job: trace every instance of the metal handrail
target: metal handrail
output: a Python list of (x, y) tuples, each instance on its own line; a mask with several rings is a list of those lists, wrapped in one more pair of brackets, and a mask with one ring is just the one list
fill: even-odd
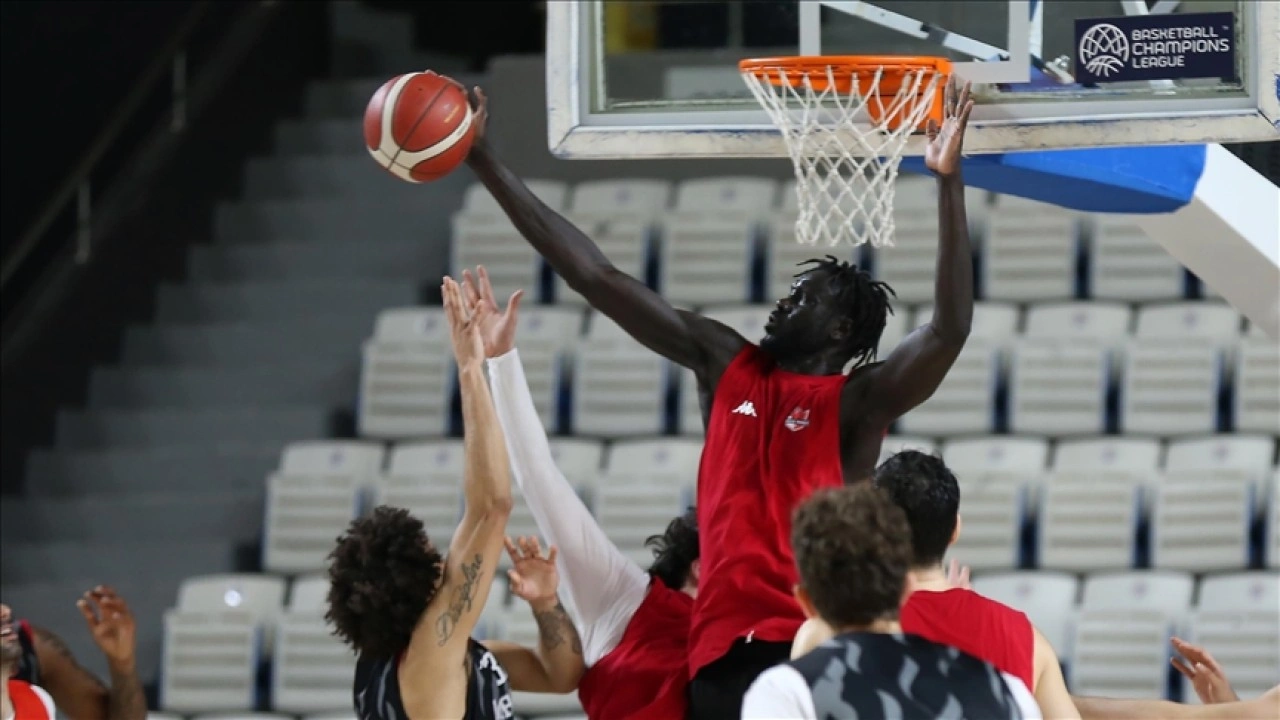
[(203, 0), (192, 7), (158, 57), (146, 70), (114, 113), (87, 153), (15, 246), (14, 250), (5, 257), (0, 273), (0, 289), (7, 284), (33, 250), (39, 246), (53, 225), (71, 202), (78, 201), (82, 218), (87, 214), (89, 179), (104, 155), (112, 146), (165, 75), (173, 72), (175, 62), (179, 62), (192, 33), (213, 4), (213, 0)]

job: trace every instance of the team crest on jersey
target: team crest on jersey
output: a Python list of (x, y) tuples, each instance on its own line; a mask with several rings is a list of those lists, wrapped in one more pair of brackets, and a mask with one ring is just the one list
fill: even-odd
[(795, 432), (808, 427), (810, 411), (796, 406), (791, 412), (784, 421), (784, 426), (789, 430)]

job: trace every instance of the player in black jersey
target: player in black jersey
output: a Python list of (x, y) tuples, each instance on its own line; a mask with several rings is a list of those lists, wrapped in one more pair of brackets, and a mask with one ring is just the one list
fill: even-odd
[[(402, 509), (379, 507), (369, 516), (354, 521), (331, 555), (327, 619), (359, 655), (353, 689), (355, 709), (361, 720), (433, 720), (452, 717), (467, 720), (505, 720), (514, 716), (510, 691), (567, 692), (576, 686), (583, 669), (581, 644), (571, 620), (556, 598), (553, 558), (544, 558), (535, 542), (522, 540), (520, 551), (508, 541), (515, 565), (511, 578), (514, 591), (531, 602), (538, 620), (541, 641), (537, 652), (505, 643), (483, 646), (470, 638), (487, 599), (504, 545), (504, 531), (512, 506), (508, 456), (483, 369), (485, 355), (478, 325), (472, 322), (458, 284), (445, 277), (443, 293), (460, 382), (465, 428), (464, 515), (443, 557), (428, 539), (421, 522)], [(514, 333), (518, 297), (514, 297), (498, 330)]]
[(1032, 695), (1021, 681), (962, 651), (901, 632), (897, 612), (906, 592), (912, 554), (910, 529), (904, 512), (879, 487), (863, 484), (817, 492), (794, 512), (791, 540), (801, 580), (795, 595), (808, 616), (818, 616), (837, 632), (835, 637), (793, 661), (773, 667), (759, 676), (745, 696), (742, 717), (799, 720), (841, 720), (874, 717), (908, 720), (943, 717), (1018, 720), (1042, 717)]

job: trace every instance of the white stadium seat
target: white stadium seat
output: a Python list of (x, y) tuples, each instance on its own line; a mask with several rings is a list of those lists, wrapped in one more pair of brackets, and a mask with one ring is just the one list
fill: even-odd
[(331, 440), (327, 441), (308, 441), (291, 443), (285, 447), (280, 466), (281, 472), (305, 474), (331, 474), (371, 476), (381, 472), (385, 458), (385, 449), (381, 443), (363, 441)]
[(631, 338), (610, 319), (599, 313), (592, 313), (587, 334), (580, 346), (576, 361), (573, 396), (573, 426), (577, 434), (612, 436), (660, 434), (664, 428), (666, 395), (669, 365), (666, 360)]
[(1049, 447), (1047, 440), (1037, 437), (994, 436), (956, 439), (944, 442), (941, 454), (949, 467), (958, 474), (967, 473), (979, 474), (1005, 472), (1015, 472), (1037, 474), (1044, 472), (1048, 465)]
[[(1019, 319), (1019, 311), (1016, 305), (1000, 302), (980, 302), (975, 302), (969, 340), (984, 341), (994, 346), (1004, 347), (1012, 343), (1017, 335)], [(933, 311), (933, 304), (926, 304), (918, 307), (910, 325), (914, 329), (922, 326), (932, 321)]]
[(296, 713), (306, 713), (349, 708), (351, 703), (350, 685), (356, 662), (355, 652), (335, 636), (324, 618), (326, 605), (314, 605), (297, 592), (288, 609), (280, 616), (272, 677), (272, 704), (275, 709)]
[(1164, 339), (1185, 340), (1192, 338), (1216, 341), (1228, 348), (1238, 342), (1241, 332), (1241, 316), (1236, 310), (1225, 304), (1200, 301), (1142, 305), (1138, 311), (1134, 336), (1141, 339)]
[[(608, 217), (597, 215), (581, 216), (575, 213), (568, 218), (572, 223), (589, 236), (614, 267), (643, 283), (646, 279), (646, 267), (657, 226), (657, 219), (632, 216)], [(570, 287), (562, 276), (554, 274), (554, 295), (556, 303), (576, 307), (588, 305), (587, 300)]]
[(1157, 487), (1151, 513), (1151, 562), (1157, 568), (1201, 572), (1219, 569), (1244, 568), (1249, 562), (1249, 535), (1254, 513), (1254, 493), (1252, 484), (1247, 477), (1220, 471), (1177, 471), (1167, 473)]
[(1259, 333), (1246, 336), (1241, 343), (1235, 370), (1235, 390), (1234, 405), (1235, 427), (1240, 432), (1262, 432), (1280, 436), (1280, 349), (1275, 341)]
[(956, 543), (949, 549), (948, 556), (977, 571), (990, 570), (1011, 570), (1020, 564), (1021, 527), (1025, 517), (1027, 485), (1014, 475), (995, 475), (960, 478), (960, 513), (962, 520), (960, 535)]
[(1222, 364), (1221, 354), (1213, 345), (1167, 339), (1135, 341), (1127, 351), (1121, 407), (1121, 427), (1125, 433), (1165, 435), (1182, 435), (1212, 432), (1218, 427), (1217, 403)]
[(905, 434), (943, 436), (991, 432), (995, 427), (995, 392), (1000, 363), (1000, 348), (980, 340), (969, 339), (950, 371), (930, 399), (910, 412), (899, 421), (900, 429)]
[(1001, 196), (997, 207), (990, 216), (983, 256), (981, 281), (987, 297), (994, 300), (1024, 301), (1074, 298), (1076, 291), (1075, 267), (1078, 248), (1078, 215), (1054, 206)]
[(448, 430), (450, 397), (453, 384), (453, 363), (447, 324), (441, 307), (388, 309), (379, 314), (373, 337), (364, 343), (358, 416), (358, 432), (363, 437), (398, 439), (436, 435)]
[(377, 504), (404, 508), (423, 522), (429, 537), (442, 547), (452, 537), (462, 514), (462, 486), (465, 458), (463, 441), (454, 439), (439, 440), (400, 444), (393, 448), (388, 471), (377, 486)]
[[(1228, 675), (1234, 690), (1242, 699), (1252, 699), (1273, 687), (1280, 674), (1280, 645), (1274, 641), (1280, 634), (1280, 574), (1265, 571), (1209, 576), (1201, 581), (1198, 603), (1191, 622), (1190, 640), (1208, 648)], [(1184, 683), (1184, 698), (1195, 698), (1194, 690)]]
[(332, 549), (334, 540), (362, 510), (361, 494), (371, 478), (337, 475), (294, 475), (274, 473), (267, 480), (266, 517), (263, 546), (263, 567), (269, 571), (285, 573), (303, 573), (317, 571), (324, 567), (326, 557)]
[(1112, 356), (1106, 347), (1077, 339), (1024, 339), (1012, 348), (1009, 384), (1010, 429), (1019, 433), (1041, 433), (1060, 437), (1072, 435), (1097, 434), (1106, 431), (1106, 403)]
[(900, 312), (906, 304), (929, 302), (933, 301), (937, 275), (938, 229), (936, 212), (927, 215), (908, 218), (900, 216), (895, 225), (893, 246), (875, 251), (873, 258), (876, 279), (887, 283), (892, 287)]
[(163, 618), (163, 659), (160, 677), (160, 706), (167, 711), (187, 712), (247, 710), (255, 706), (257, 697), (256, 682), (257, 667), (262, 657), (262, 624), (252, 613), (244, 611), (208, 612), (185, 612), (176, 609), (166, 612)]
[(1028, 307), (1025, 318), (1025, 337), (1039, 339), (1088, 339), (1113, 346), (1119, 345), (1129, 336), (1132, 322), (1132, 310), (1125, 304), (1106, 302), (1070, 301), (1066, 302), (1050, 302), (1033, 304)]
[(1049, 475), (1041, 489), (1038, 519), (1039, 545), (1039, 567), (1046, 569), (1076, 571), (1090, 571), (1129, 568), (1135, 562), (1136, 532), (1141, 496), (1142, 477), (1119, 473), (1092, 473), (1070, 474), (1060, 472)]
[[(525, 179), (524, 183), (531, 193), (552, 209), (558, 211), (565, 208), (569, 192), (568, 185), (560, 181), (541, 179)], [(479, 215), (504, 215), (501, 206), (484, 185), (477, 182), (468, 187), (463, 200), (462, 210), (470, 214)]]
[(1149, 237), (1137, 223), (1127, 217), (1096, 214), (1089, 267), (1089, 281), (1092, 297), (1133, 302), (1182, 298), (1186, 290), (1187, 271), (1161, 245)]
[(1106, 470), (1145, 473), (1155, 472), (1159, 468), (1162, 449), (1160, 442), (1150, 438), (1102, 437), (1065, 440), (1056, 443), (1052, 468), (1058, 471), (1101, 471)]
[(643, 179), (615, 179), (580, 182), (572, 189), (569, 210), (576, 216), (613, 218), (636, 218), (648, 220), (658, 217), (667, 209), (671, 199), (672, 184), (665, 180)]

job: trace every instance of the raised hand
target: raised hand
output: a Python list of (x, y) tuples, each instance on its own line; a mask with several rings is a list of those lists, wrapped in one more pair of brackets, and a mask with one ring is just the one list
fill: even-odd
[(461, 287), (451, 278), (445, 276), (442, 289), (446, 317), (450, 327), (452, 344), (459, 369), (480, 367), (484, 359), (484, 348), (478, 325), (474, 322), (466, 304)]
[(475, 142), (479, 143), (479, 141), (484, 140), (486, 136), (488, 115), (487, 110), (487, 98), (483, 90), (478, 86), (474, 86), (472, 93), (473, 115), (472, 121), (474, 128)]
[(952, 588), (966, 589), (967, 590), (971, 589), (970, 576), (970, 570), (969, 566), (960, 566), (957, 560), (952, 559), (949, 564), (947, 572), (947, 583)]
[(482, 266), (478, 266), (474, 278), (470, 270), (464, 270), (462, 287), (465, 300), (474, 322), (478, 325), (486, 357), (492, 358), (506, 354), (513, 348), (519, 307), (523, 294), (522, 290), (515, 291), (508, 301), (505, 310), (498, 307), (486, 269)]
[(1172, 643), (1178, 655), (1170, 659), (1173, 666), (1183, 675), (1190, 680), (1198, 696), (1204, 704), (1211, 704), (1238, 701), (1238, 697), (1232, 688), (1219, 664), (1203, 647), (1189, 643), (1174, 636)]
[(559, 580), (555, 562), (558, 550), (555, 546), (550, 547), (548, 554), (544, 557), (537, 537), (520, 537), (514, 541), (509, 536), (505, 541), (506, 548), (514, 566), (508, 572), (512, 592), (535, 608), (555, 603)]
[(112, 664), (119, 666), (133, 667), (136, 647), (134, 617), (124, 600), (109, 586), (99, 586), (84, 594), (77, 604), (98, 647)]
[(970, 83), (966, 82), (963, 87), (957, 90), (957, 80), (953, 77), (946, 85), (944, 91), (944, 118), (941, 126), (931, 118), (926, 129), (928, 141), (924, 156), (926, 166), (940, 177), (949, 177), (957, 173), (960, 167), (964, 134), (973, 105), (970, 95)]

